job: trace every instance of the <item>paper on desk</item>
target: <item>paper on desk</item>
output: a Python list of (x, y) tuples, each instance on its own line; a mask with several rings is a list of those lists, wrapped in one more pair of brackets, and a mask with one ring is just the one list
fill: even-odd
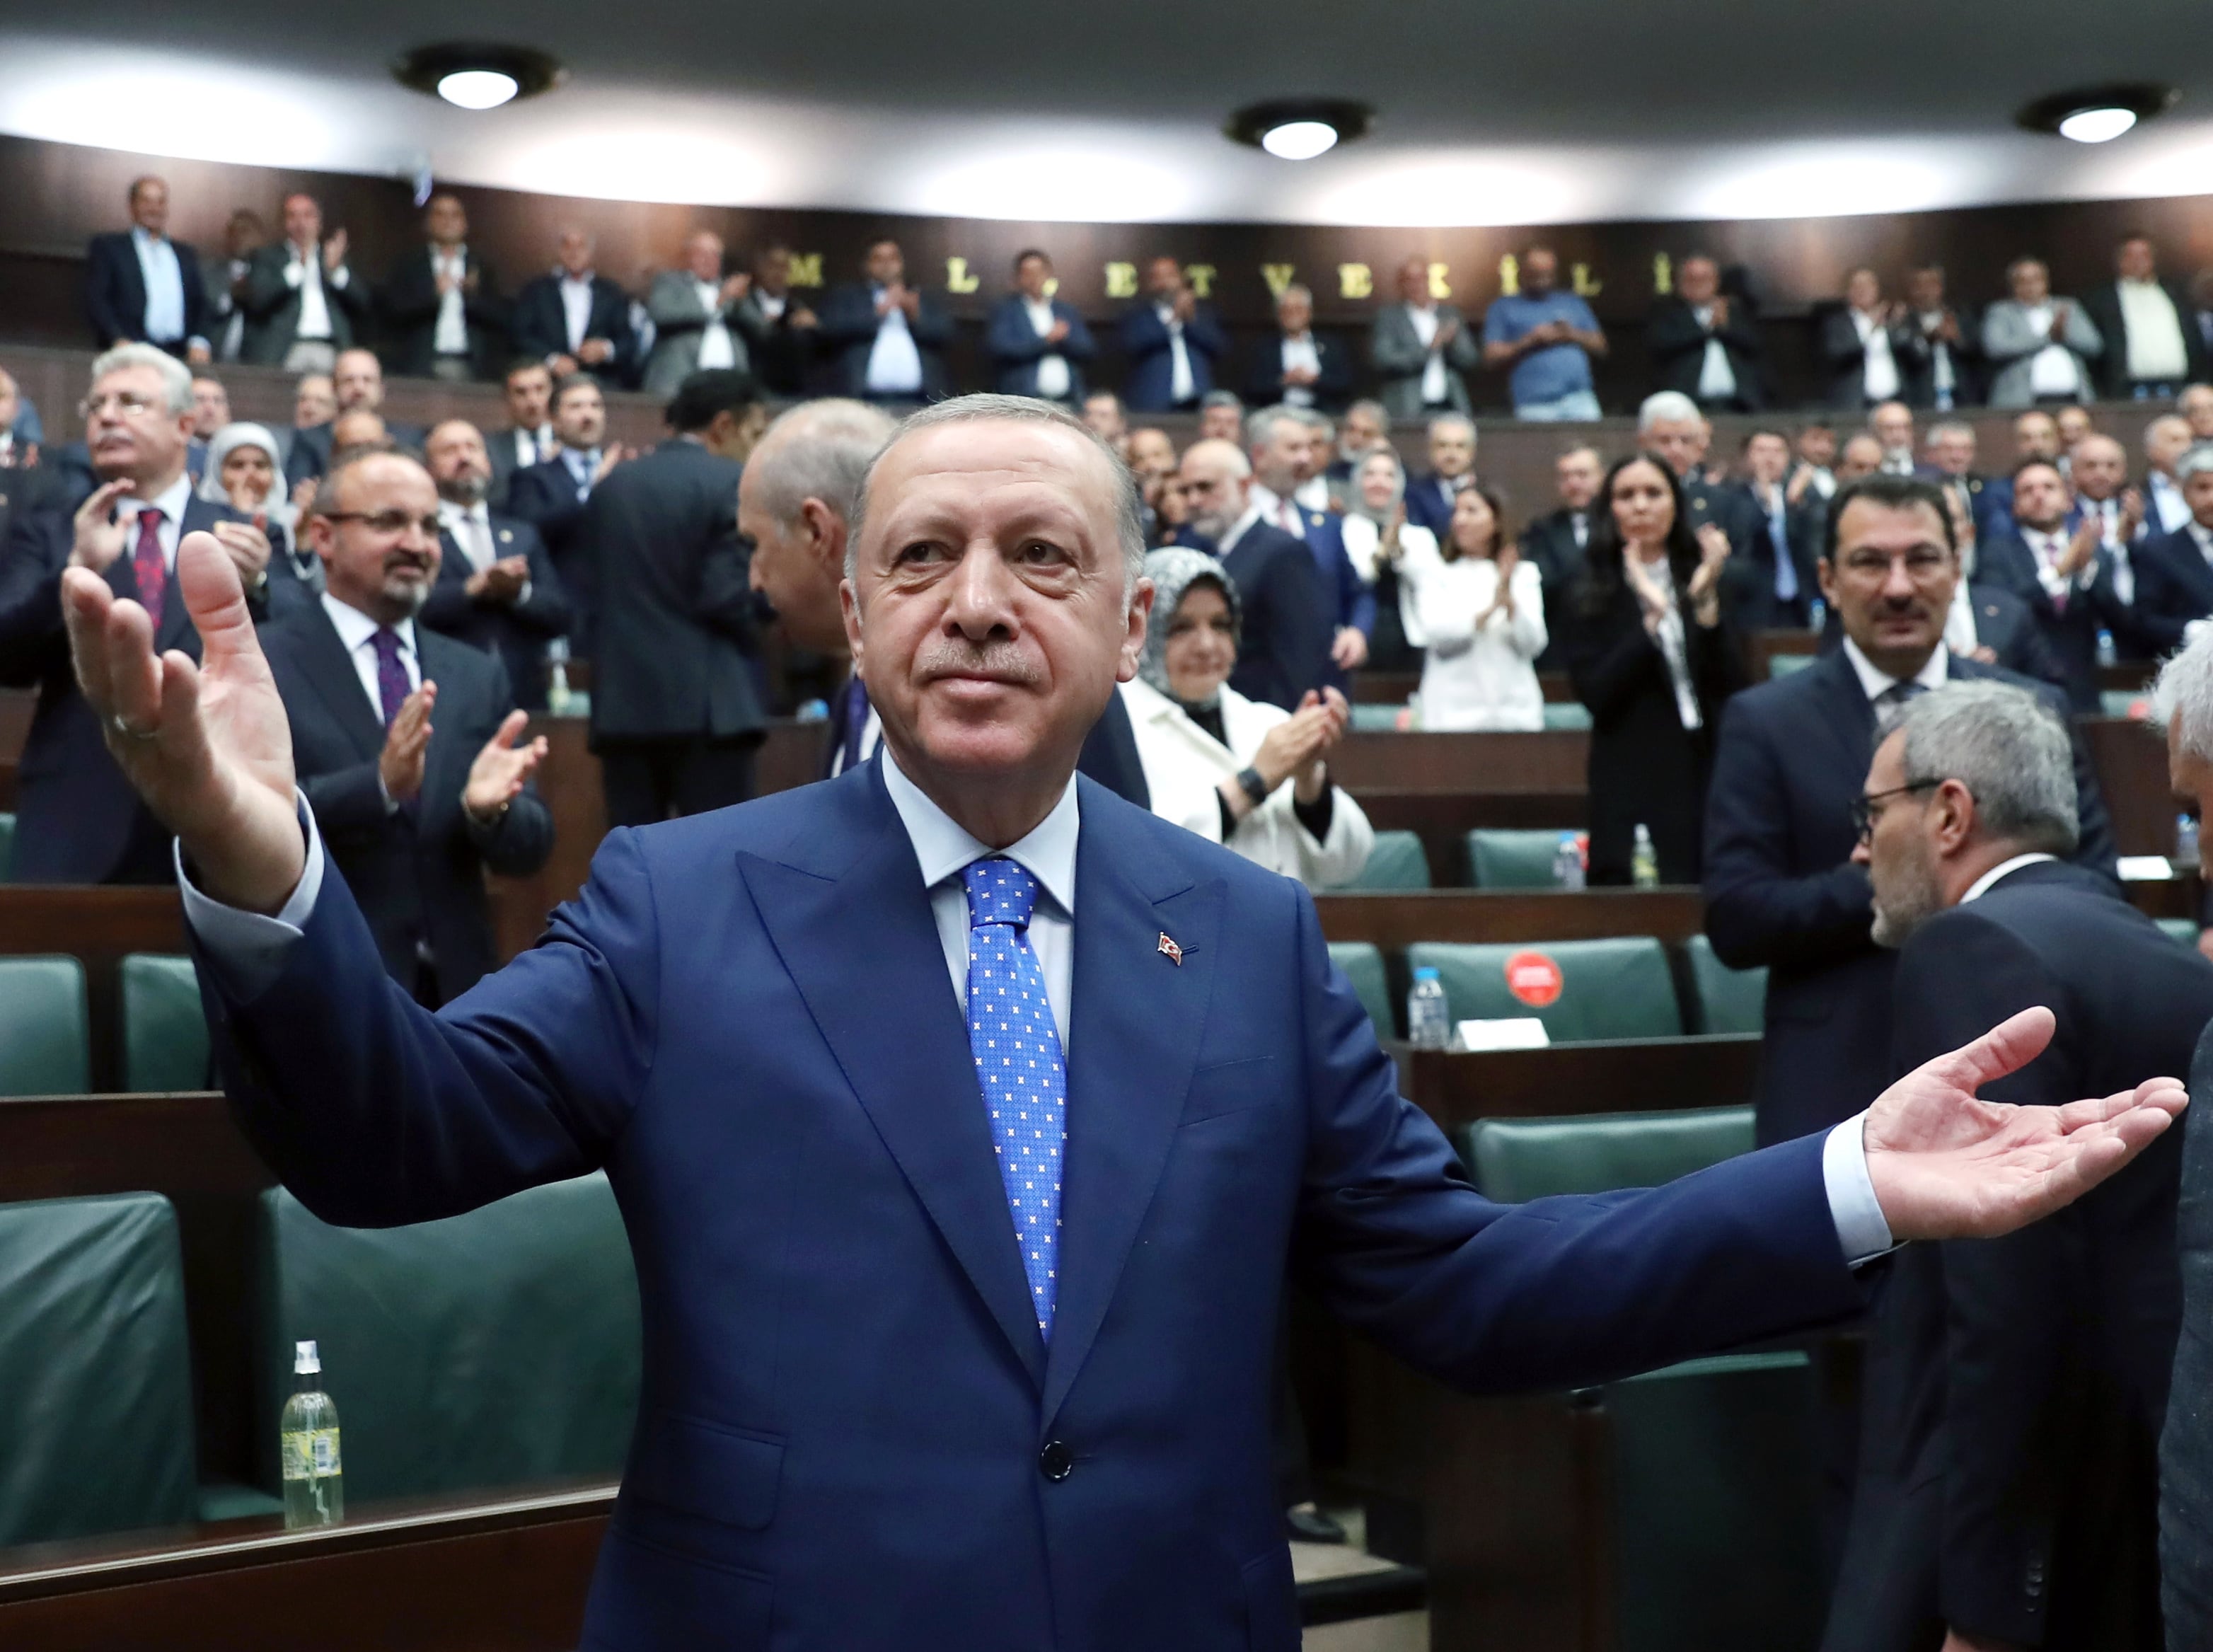
[(1457, 1036), (1461, 1045), (1470, 1052), (1546, 1047), (1551, 1040), (1543, 1021), (1536, 1017), (1463, 1020), (1457, 1024)]

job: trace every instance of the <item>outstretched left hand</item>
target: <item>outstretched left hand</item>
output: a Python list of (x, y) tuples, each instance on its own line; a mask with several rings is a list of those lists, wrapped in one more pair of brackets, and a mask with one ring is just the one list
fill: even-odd
[(2148, 1079), (2133, 1091), (2054, 1107), (2018, 1106), (1977, 1100), (1975, 1090), (2027, 1065), (2048, 1045), (2057, 1024), (2051, 1010), (2039, 1007), (2022, 1010), (1966, 1047), (1925, 1064), (1882, 1093), (1865, 1119), (1864, 1143), (1870, 1180), (1895, 1241), (1997, 1237), (2050, 1215), (2119, 1170), (2167, 1128), (2188, 1103), (2186, 1087), (2173, 1077)]

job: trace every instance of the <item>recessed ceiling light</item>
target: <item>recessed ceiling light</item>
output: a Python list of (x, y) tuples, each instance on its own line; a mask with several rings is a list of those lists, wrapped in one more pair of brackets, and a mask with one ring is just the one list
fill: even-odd
[(551, 57), (530, 48), (479, 43), (451, 43), (418, 48), (395, 60), (391, 68), (395, 77), (406, 86), (466, 109), (482, 112), (548, 90), (566, 78), (566, 71)]
[(2015, 119), (2023, 128), (2087, 143), (2104, 143), (2120, 137), (2172, 107), (2180, 94), (2174, 88), (2158, 83), (2139, 82), (2100, 86), (2057, 94), (2034, 101), (2019, 112)]
[(1344, 100), (1308, 99), (1271, 101), (1235, 112), (1223, 129), (1233, 141), (1260, 148), (1283, 160), (1302, 161), (1315, 158), (1338, 145), (1367, 135), (1375, 115), (1368, 106)]

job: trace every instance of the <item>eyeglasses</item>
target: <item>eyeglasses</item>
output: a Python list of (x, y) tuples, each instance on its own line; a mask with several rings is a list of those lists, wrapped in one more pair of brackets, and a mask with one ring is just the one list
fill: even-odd
[(1942, 777), (1933, 777), (1909, 783), (1899, 787), (1853, 797), (1849, 807), (1856, 843), (1870, 842), (1873, 829), (1883, 812), (1875, 806), (1892, 798), (1932, 789), (1944, 783)]
[(333, 522), (359, 521), (375, 534), (398, 536), (412, 528), (418, 529), (424, 537), (436, 540), (442, 530), (441, 518), (436, 515), (417, 517), (399, 509), (376, 512), (340, 511), (320, 513), (324, 519)]
[(1892, 558), (1869, 549), (1846, 553), (1838, 564), (1844, 572), (1859, 580), (1878, 580), (1886, 578), (1894, 565), (1902, 563), (1910, 579), (1917, 583), (1929, 582), (1954, 569), (1954, 558), (1949, 552), (1923, 546)]
[(158, 405), (155, 398), (136, 393), (114, 393), (106, 395), (89, 395), (78, 404), (77, 413), (81, 419), (88, 420), (94, 416), (107, 412), (111, 407), (119, 415), (126, 418), (134, 417), (151, 411)]

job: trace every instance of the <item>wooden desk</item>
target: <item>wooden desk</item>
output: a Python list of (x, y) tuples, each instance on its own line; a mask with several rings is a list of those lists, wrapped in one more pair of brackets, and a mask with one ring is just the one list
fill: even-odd
[(0, 690), (0, 812), (12, 811), (15, 807), (17, 769), (36, 704), (36, 694), (24, 690)]
[(1584, 730), (1548, 730), (1526, 733), (1410, 733), (1366, 731), (1348, 733), (1329, 759), (1335, 783), (1356, 793), (1387, 789), (1463, 793), (1509, 794), (1581, 792), (1587, 789), (1589, 734)]
[(0, 1643), (15, 1647), (162, 1647), (165, 1652), (220, 1652), (311, 1644), (320, 1652), (566, 1652), (579, 1637), (587, 1590), (616, 1487), (596, 1483), (521, 1490), (510, 1495), (367, 1506), (338, 1526), (286, 1533), (278, 1517), (260, 1517), (125, 1537), (0, 1550)]
[(1697, 888), (1679, 887), (1651, 890), (1490, 891), (1453, 889), (1393, 893), (1325, 894), (1315, 902), (1328, 941), (1370, 942), (1388, 954), (1420, 942), (1484, 943), (1651, 936), (1674, 945), (1686, 940), (1703, 929), (1703, 899)]
[(2175, 825), (2181, 807), (2170, 789), (2163, 732), (2155, 725), (2130, 718), (2077, 718), (2078, 726), (2090, 753), (2112, 823), (2119, 854), (2172, 856), (2175, 846)]
[(1387, 1045), (1398, 1064), (1401, 1092), (1448, 1132), (1478, 1119), (1551, 1117), (1747, 1105), (1752, 1099), (1761, 1039), (1756, 1033), (1558, 1045), (1543, 1049), (1469, 1052), (1418, 1051), (1395, 1039)]

